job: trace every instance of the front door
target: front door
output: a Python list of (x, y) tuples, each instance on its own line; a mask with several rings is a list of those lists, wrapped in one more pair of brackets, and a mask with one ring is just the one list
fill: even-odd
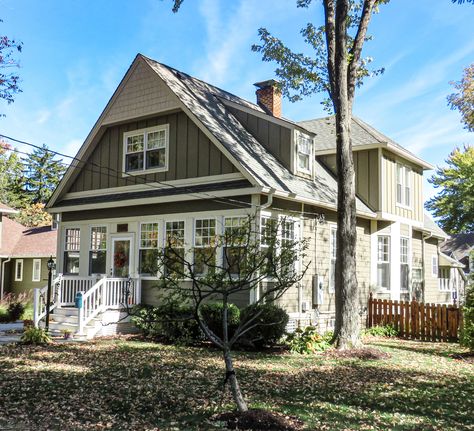
[(131, 274), (133, 266), (133, 256), (132, 252), (133, 248), (132, 241), (132, 237), (116, 237), (112, 239), (112, 261), (111, 276), (118, 278), (128, 278)]

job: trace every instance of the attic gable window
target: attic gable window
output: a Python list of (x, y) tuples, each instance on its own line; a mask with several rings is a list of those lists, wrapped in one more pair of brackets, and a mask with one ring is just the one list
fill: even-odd
[(397, 189), (396, 194), (397, 204), (409, 207), (411, 204), (411, 169), (408, 167), (397, 162), (397, 172), (396, 176), (397, 184)]
[(167, 170), (168, 160), (169, 134), (169, 125), (164, 125), (128, 132), (124, 134), (124, 171), (128, 174), (134, 174), (148, 172), (164, 171)]
[(311, 174), (312, 170), (312, 141), (311, 137), (307, 135), (300, 132), (296, 132), (297, 156), (297, 169), (299, 172)]

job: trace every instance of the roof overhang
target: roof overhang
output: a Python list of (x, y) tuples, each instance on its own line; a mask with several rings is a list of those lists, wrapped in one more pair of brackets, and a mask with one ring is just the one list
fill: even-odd
[(457, 268), (464, 268), (464, 265), (455, 259), (441, 252), (440, 251), (439, 258), (439, 266), (447, 266)]
[[(379, 148), (386, 149), (420, 166), (425, 170), (433, 170), (435, 167), (431, 164), (416, 156), (408, 151), (403, 149), (388, 142), (381, 142), (383, 143), (368, 144), (353, 146), (353, 151), (359, 151), (366, 150), (375, 149)], [(330, 148), (332, 149), (319, 150), (315, 150), (315, 155), (317, 156), (335, 154), (336, 152), (336, 148)]]
[(0, 208), (0, 214), (18, 214), (19, 212), (19, 211), (12, 208)]

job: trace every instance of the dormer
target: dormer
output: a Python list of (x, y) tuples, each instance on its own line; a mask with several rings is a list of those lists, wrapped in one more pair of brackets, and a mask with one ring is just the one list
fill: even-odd
[(294, 161), (293, 172), (297, 175), (312, 179), (314, 175), (313, 168), (314, 170), (314, 137), (307, 133), (295, 128), (294, 133), (293, 149), (294, 157)]

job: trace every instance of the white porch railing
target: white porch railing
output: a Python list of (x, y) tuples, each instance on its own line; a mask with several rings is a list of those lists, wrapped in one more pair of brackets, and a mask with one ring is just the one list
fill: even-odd
[[(82, 307), (79, 308), (78, 319), (79, 333), (83, 333), (84, 327), (95, 317), (100, 313), (108, 309), (120, 309), (139, 304), (141, 299), (141, 286), (140, 279), (110, 278), (104, 277), (99, 279), (95, 277), (64, 276), (60, 274), (52, 281), (52, 287), (50, 312), (58, 307), (65, 306), (74, 306), (77, 293), (82, 293)], [(40, 321), (46, 316), (47, 286), (34, 290), (34, 323), (37, 327)]]
[(438, 279), (439, 285), (439, 290), (444, 291), (451, 291), (452, 289), (452, 283), (451, 279), (447, 278), (440, 278)]

